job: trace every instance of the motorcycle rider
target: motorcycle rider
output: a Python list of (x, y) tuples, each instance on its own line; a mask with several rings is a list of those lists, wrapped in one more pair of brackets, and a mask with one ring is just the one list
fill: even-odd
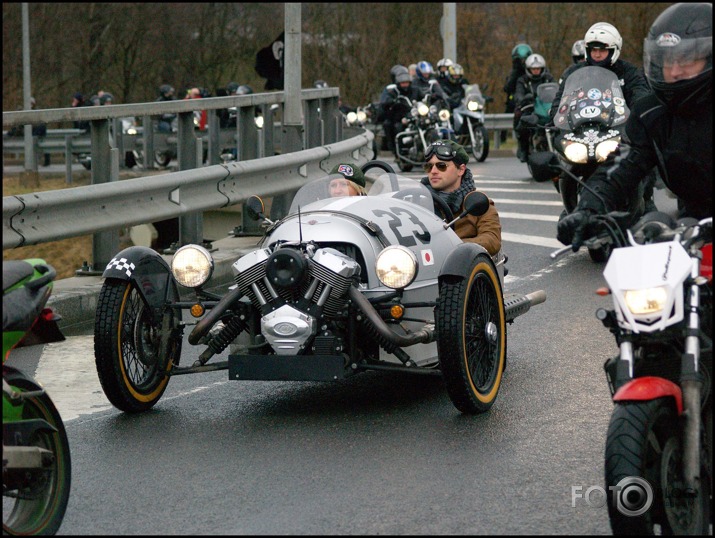
[[(447, 203), (455, 217), (463, 211), (463, 201), (466, 194), (475, 190), (472, 172), (466, 166), (469, 160), (469, 156), (462, 146), (451, 140), (438, 140), (426, 148), (424, 169), (428, 176), (421, 178), (421, 183), (434, 192)], [(501, 250), (501, 226), (499, 216), (492, 199), (486, 213), (481, 216), (466, 215), (455, 222), (454, 229), (457, 234), (463, 241), (475, 243), (483, 246), (493, 257)]]
[(448, 73), (449, 67), (455, 64), (451, 59), (447, 58), (441, 58), (437, 63), (437, 78), (440, 83), (448, 77)]
[(439, 79), (439, 82), (446, 96), (450, 111), (458, 107), (465, 96), (465, 91), (464, 86), (470, 84), (463, 75), (464, 71), (463, 67), (459, 64), (453, 64), (448, 68), (446, 77)]
[(532, 48), (527, 43), (519, 43), (511, 50), (512, 64), (512, 68), (510, 73), (507, 78), (503, 89), (506, 94), (506, 100), (505, 113), (513, 113), (515, 110), (514, 94), (516, 90), (516, 86), (518, 79), (526, 73), (525, 61), (533, 52)]
[[(380, 107), (384, 118), (383, 123), (383, 127), (387, 144), (387, 150), (394, 153), (395, 151), (395, 136), (405, 128), (401, 119), (410, 113), (412, 100), (417, 99), (419, 94), (413, 86), (408, 70), (402, 66), (398, 66), (402, 69), (397, 69), (394, 77), (396, 82), (392, 84), (387, 85), (383, 91), (380, 100)], [(399, 96), (406, 96), (410, 102), (409, 107)]]
[(586, 60), (586, 46), (584, 40), (578, 40), (573, 43), (571, 50), (572, 59), (574, 64), (581, 62)]
[(434, 78), (434, 70), (432, 66), (429, 62), (423, 60), (417, 63), (416, 74), (412, 81), (412, 85), (416, 90), (418, 96), (417, 99), (422, 100), (425, 96), (429, 95), (429, 104), (434, 104), (436, 100), (442, 100), (446, 105), (447, 99), (441, 86)]
[(617, 161), (612, 155), (589, 179), (588, 185), (598, 193), (605, 204), (594, 194), (584, 189), (575, 212), (559, 221), (557, 238), (565, 245), (571, 244), (576, 248), (592, 234), (587, 222), (587, 215), (617, 210), (624, 200), (634, 192), (653, 167), (657, 166), (664, 183), (678, 198), (683, 207), (681, 215), (700, 219), (712, 215), (713, 166), (712, 155), (712, 3), (679, 3), (666, 8), (654, 21), (644, 41), (644, 72), (652, 91), (635, 103), (625, 127), (630, 141), (630, 151)]
[[(155, 102), (163, 102), (176, 100), (174, 88), (168, 84), (164, 84), (159, 87), (159, 95)], [(171, 125), (177, 114), (164, 114), (160, 116), (158, 124), (158, 131), (163, 132), (171, 132), (172, 130)]]
[(517, 151), (517, 156), (521, 162), (526, 162), (528, 151), (529, 137), (531, 132), (529, 128), (520, 124), (520, 119), (525, 110), (533, 109), (533, 106), (537, 88), (541, 84), (547, 82), (554, 82), (554, 78), (547, 69), (545, 59), (539, 54), (531, 54), (526, 60), (525, 65), (526, 69), (526, 73), (517, 80), (516, 89), (514, 95), (515, 108), (513, 124), (517, 135), (518, 146)]
[(337, 165), (331, 170), (330, 175), (340, 174), (345, 179), (337, 178), (331, 178), (329, 185), (329, 192), (331, 197), (348, 196), (367, 196), (365, 188), (366, 184), (365, 176), (360, 167), (352, 163), (342, 163)]

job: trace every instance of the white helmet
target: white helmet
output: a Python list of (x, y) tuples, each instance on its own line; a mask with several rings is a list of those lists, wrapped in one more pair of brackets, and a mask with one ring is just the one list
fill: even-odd
[(577, 40), (572, 46), (571, 53), (574, 63), (575, 63), (586, 58), (586, 46), (584, 40)]
[(437, 63), (437, 68), (444, 67), (448, 68), (453, 65), (453, 61), (451, 59), (447, 58), (441, 58)]
[[(546, 65), (545, 59), (539, 54), (534, 53), (528, 56), (525, 62), (525, 67), (527, 76), (532, 79), (539, 79), (543, 75), (545, 71)], [(531, 73), (531, 69), (540, 67), (541, 71), (538, 75)]]
[[(608, 58), (603, 62), (607, 65), (613, 65), (619, 56), (622, 45), (622, 37), (616, 28), (609, 23), (603, 22), (598, 22), (590, 27), (586, 33), (584, 40), (587, 50), (593, 47), (593, 44), (599, 44), (610, 51)], [(587, 54), (587, 60), (590, 65), (597, 65), (591, 59), (589, 54)]]

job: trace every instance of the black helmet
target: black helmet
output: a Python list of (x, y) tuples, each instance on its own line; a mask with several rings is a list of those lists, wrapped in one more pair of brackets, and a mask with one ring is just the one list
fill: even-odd
[(226, 90), (229, 95), (234, 94), (239, 87), (238, 83), (234, 81), (232, 81), (227, 84), (226, 89)]
[(174, 89), (171, 85), (167, 84), (165, 84), (160, 86), (159, 91), (160, 95), (172, 94), (174, 93)]
[(695, 102), (704, 102), (711, 99), (712, 85), (712, 3), (679, 3), (669, 7), (660, 14), (651, 27), (644, 41), (644, 71), (649, 83), (659, 100), (668, 106), (678, 107)]

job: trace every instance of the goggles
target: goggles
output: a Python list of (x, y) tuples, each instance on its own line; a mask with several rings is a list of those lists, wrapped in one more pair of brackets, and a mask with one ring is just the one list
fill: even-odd
[(438, 142), (432, 144), (426, 148), (425, 153), (425, 160), (429, 159), (436, 154), (439, 159), (445, 161), (451, 161), (457, 156), (457, 152), (451, 145), (443, 144)]
[(446, 171), (448, 167), (448, 162), (439, 161), (435, 163), (432, 163), (428, 162), (423, 164), (423, 168), (426, 173), (432, 172), (431, 171), (433, 166), (437, 168), (439, 170), (438, 171), (442, 172)]

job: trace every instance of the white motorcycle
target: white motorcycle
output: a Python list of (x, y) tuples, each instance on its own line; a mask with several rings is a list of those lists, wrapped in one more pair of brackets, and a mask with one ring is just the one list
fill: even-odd
[(477, 162), (482, 162), (487, 158), (489, 151), (489, 139), (487, 130), (485, 126), (485, 111), (486, 99), (482, 94), (478, 84), (465, 85), (465, 96), (460, 105), (452, 111), (455, 132), (459, 143), (472, 153)]

